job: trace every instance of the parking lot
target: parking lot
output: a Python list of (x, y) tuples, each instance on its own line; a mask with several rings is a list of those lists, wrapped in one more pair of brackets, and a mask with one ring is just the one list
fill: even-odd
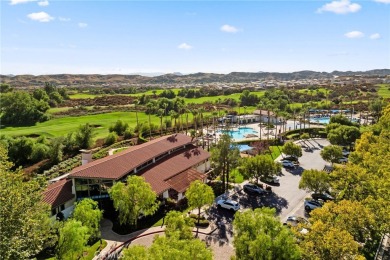
[[(260, 207), (271, 207), (276, 209), (277, 214), (282, 222), (285, 222), (288, 216), (294, 215), (307, 218), (303, 204), (306, 197), (310, 196), (309, 193), (298, 188), (302, 172), (306, 169), (313, 169), (322, 170), (327, 163), (320, 157), (320, 152), (323, 147), (330, 144), (326, 139), (311, 139), (304, 145), (312, 147), (311, 152), (302, 151), (303, 155), (299, 158), (300, 166), (292, 170), (282, 169), (282, 173), (279, 177), (280, 181), (280, 185), (267, 184), (272, 187), (272, 193), (261, 195), (249, 195), (243, 191), (242, 187), (246, 182), (235, 185), (235, 188), (229, 192), (228, 198), (239, 202), (241, 209), (245, 210), (246, 208), (254, 209)], [(209, 212), (210, 218), (221, 226), (219, 233), (220, 238), (231, 242), (232, 230), (232, 221), (234, 217), (234, 212), (224, 209), (219, 209), (214, 205)], [(282, 157), (281, 156), (275, 160), (279, 161)], [(215, 200), (220, 200), (220, 197)]]

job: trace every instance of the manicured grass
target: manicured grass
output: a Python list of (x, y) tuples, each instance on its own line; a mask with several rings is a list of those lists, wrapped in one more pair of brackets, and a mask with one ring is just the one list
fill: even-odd
[(100, 241), (98, 241), (93, 245), (87, 248), (88, 249), (84, 251), (84, 256), (79, 259), (84, 260), (92, 260), (94, 258), (95, 254), (95, 252), (99, 249), (100, 249), (99, 252), (107, 246), (107, 242), (104, 240), (102, 240), (102, 244), (100, 246)]
[(86, 99), (90, 98), (92, 99), (96, 97), (103, 96), (102, 94), (96, 95), (97, 94), (83, 93), (77, 93), (75, 94), (69, 95), (69, 98), (72, 99)]
[(381, 97), (386, 98), (390, 98), (390, 84), (379, 84), (378, 87), (379, 85), (378, 95)]
[(315, 90), (314, 89), (311, 93), (310, 90), (311, 89), (300, 89), (296, 91), (299, 93), (307, 93), (307, 94), (315, 96), (317, 94), (315, 93), (319, 93), (321, 92), (325, 94), (326, 94), (326, 91), (328, 91), (328, 94), (332, 92), (332, 91), (325, 88), (319, 88)]
[[(136, 119), (135, 112), (113, 112), (102, 114), (81, 116), (75, 117), (69, 117), (57, 118), (31, 126), (17, 127), (8, 127), (1, 129), (1, 133), (5, 135), (16, 136), (36, 134), (34, 135), (43, 135), (47, 137), (65, 136), (66, 134), (77, 130), (78, 127), (87, 123), (98, 126), (95, 128), (96, 138), (102, 138), (108, 136), (108, 128), (118, 120), (122, 120), (134, 128), (136, 125)], [(138, 113), (139, 123), (148, 123), (148, 116), (144, 113)], [(152, 124), (160, 125), (160, 119), (152, 114), (151, 119)], [(191, 114), (188, 118), (192, 118)]]
[(270, 154), (266, 154), (269, 155), (274, 161), (281, 153), (282, 146), (270, 146), (270, 150), (273, 152)]
[(72, 108), (70, 107), (53, 107), (55, 108), (50, 108), (47, 112), (47, 113), (52, 114), (60, 112), (67, 111)]

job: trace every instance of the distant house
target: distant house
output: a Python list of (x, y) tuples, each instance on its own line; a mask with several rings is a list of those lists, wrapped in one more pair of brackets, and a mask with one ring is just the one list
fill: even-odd
[(276, 124), (282, 122), (282, 117), (276, 117), (276, 115), (274, 112), (270, 111), (269, 110), (269, 114), (267, 110), (256, 110), (252, 113), (258, 117), (259, 118), (255, 121), (259, 121), (264, 123), (268, 123), (268, 115), (269, 117), (269, 122), (273, 124)]
[(73, 205), (75, 201), (85, 198), (90, 198), (101, 202), (101, 205), (109, 201), (108, 189), (112, 187), (115, 182), (122, 181), (126, 181), (127, 177), (131, 175), (143, 176), (160, 198), (171, 198), (177, 200), (182, 199), (191, 182), (198, 180), (205, 181), (210, 170), (210, 154), (206, 151), (194, 144), (192, 138), (183, 134), (175, 134), (168, 136), (164, 136), (140, 145), (134, 146), (113, 155), (94, 161), (90, 162), (91, 157), (87, 151), (83, 150), (83, 165), (75, 168), (71, 172), (67, 177), (49, 185), (44, 193), (44, 201), (48, 203), (52, 206), (52, 216), (61, 211), (67, 218), (73, 209)]

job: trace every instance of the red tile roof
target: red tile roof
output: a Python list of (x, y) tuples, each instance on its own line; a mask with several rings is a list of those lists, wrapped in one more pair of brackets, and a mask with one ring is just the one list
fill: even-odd
[(153, 190), (158, 194), (160, 194), (171, 187), (167, 181), (172, 178), (178, 174), (183, 172), (187, 170), (204, 161), (210, 157), (210, 153), (204, 150), (193, 145), (192, 145), (182, 150), (178, 151), (172, 154), (167, 158), (162, 159), (161, 161), (157, 162), (139, 173), (139, 175), (143, 176), (147, 182), (151, 184)]
[(186, 190), (193, 181), (198, 180), (203, 180), (208, 176), (205, 174), (201, 173), (194, 169), (189, 169), (171, 178), (166, 181), (170, 186), (170, 187), (178, 192), (184, 193)]
[(88, 178), (111, 179), (117, 180), (124, 176), (140, 165), (161, 154), (163, 154), (171, 150), (190, 143), (192, 142), (192, 138), (183, 134), (175, 134), (173, 135), (161, 137), (143, 144), (131, 147), (121, 152), (89, 163), (78, 167), (72, 170), (70, 177), (79, 178)]
[(53, 208), (55, 208), (74, 198), (75, 196), (72, 192), (72, 180), (70, 179), (63, 179), (61, 180), (56, 182), (49, 185), (43, 193), (43, 202), (45, 202), (49, 204)]

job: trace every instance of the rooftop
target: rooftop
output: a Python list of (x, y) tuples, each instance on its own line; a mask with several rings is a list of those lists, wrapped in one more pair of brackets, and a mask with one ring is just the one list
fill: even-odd
[(49, 185), (43, 193), (43, 199), (42, 201), (49, 204), (53, 208), (55, 208), (74, 198), (76, 196), (72, 194), (72, 180), (70, 179), (63, 179)]

